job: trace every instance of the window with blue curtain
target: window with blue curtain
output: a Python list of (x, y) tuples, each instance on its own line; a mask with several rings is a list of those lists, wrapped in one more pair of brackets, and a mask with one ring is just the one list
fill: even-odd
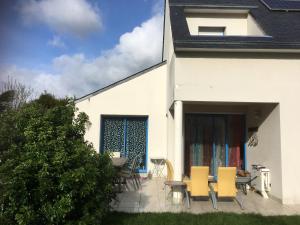
[(128, 117), (122, 116), (118, 117), (114, 116), (102, 116), (101, 149), (102, 152), (108, 151), (115, 152), (120, 152), (121, 157), (128, 157), (128, 164), (130, 165), (135, 156), (139, 155), (138, 161), (139, 165), (139, 171), (141, 172), (146, 171), (147, 137), (147, 117)]

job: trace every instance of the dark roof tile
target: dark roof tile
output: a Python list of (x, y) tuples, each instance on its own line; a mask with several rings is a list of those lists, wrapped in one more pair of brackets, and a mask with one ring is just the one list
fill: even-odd
[[(235, 49), (300, 49), (300, 12), (296, 11), (272, 11), (259, 0), (170, 0), (170, 15), (175, 51), (177, 51), (181, 49), (194, 48)], [(190, 35), (185, 17), (184, 9), (192, 7), (207, 8), (218, 8), (247, 9), (254, 18), (260, 27), (263, 29), (267, 36), (258, 37), (242, 36), (224, 36), (220, 37), (194, 36)]]

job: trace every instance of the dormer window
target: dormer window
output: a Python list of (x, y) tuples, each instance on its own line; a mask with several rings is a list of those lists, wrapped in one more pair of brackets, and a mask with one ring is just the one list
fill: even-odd
[(209, 36), (224, 36), (225, 34), (225, 27), (219, 27), (203, 26), (199, 26), (198, 29), (198, 35)]
[(185, 11), (186, 20), (190, 34), (196, 36), (265, 36), (264, 31), (260, 27), (247, 9), (212, 9), (190, 8), (186, 8)]

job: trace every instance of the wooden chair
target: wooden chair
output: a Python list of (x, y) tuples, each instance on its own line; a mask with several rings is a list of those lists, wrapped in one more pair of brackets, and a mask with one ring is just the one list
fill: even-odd
[(236, 179), (236, 167), (219, 167), (218, 170), (218, 179), (217, 183), (211, 185), (212, 190), (217, 193), (218, 199), (235, 199), (242, 209), (244, 209), (242, 202), (237, 198)]

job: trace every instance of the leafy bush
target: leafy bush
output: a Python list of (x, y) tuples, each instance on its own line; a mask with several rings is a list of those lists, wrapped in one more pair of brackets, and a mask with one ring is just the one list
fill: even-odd
[(58, 100), (48, 95), (43, 95), (37, 100), (22, 107), (17, 110), (9, 111), (0, 114), (0, 147), (5, 149), (0, 160), (0, 224), (95, 224), (101, 221), (109, 209), (109, 204), (114, 196), (113, 187), (114, 171), (108, 155), (100, 155), (95, 152), (91, 144), (84, 141), (85, 128), (88, 123), (88, 118), (86, 114), (80, 112), (76, 117), (74, 103), (70, 100)]

